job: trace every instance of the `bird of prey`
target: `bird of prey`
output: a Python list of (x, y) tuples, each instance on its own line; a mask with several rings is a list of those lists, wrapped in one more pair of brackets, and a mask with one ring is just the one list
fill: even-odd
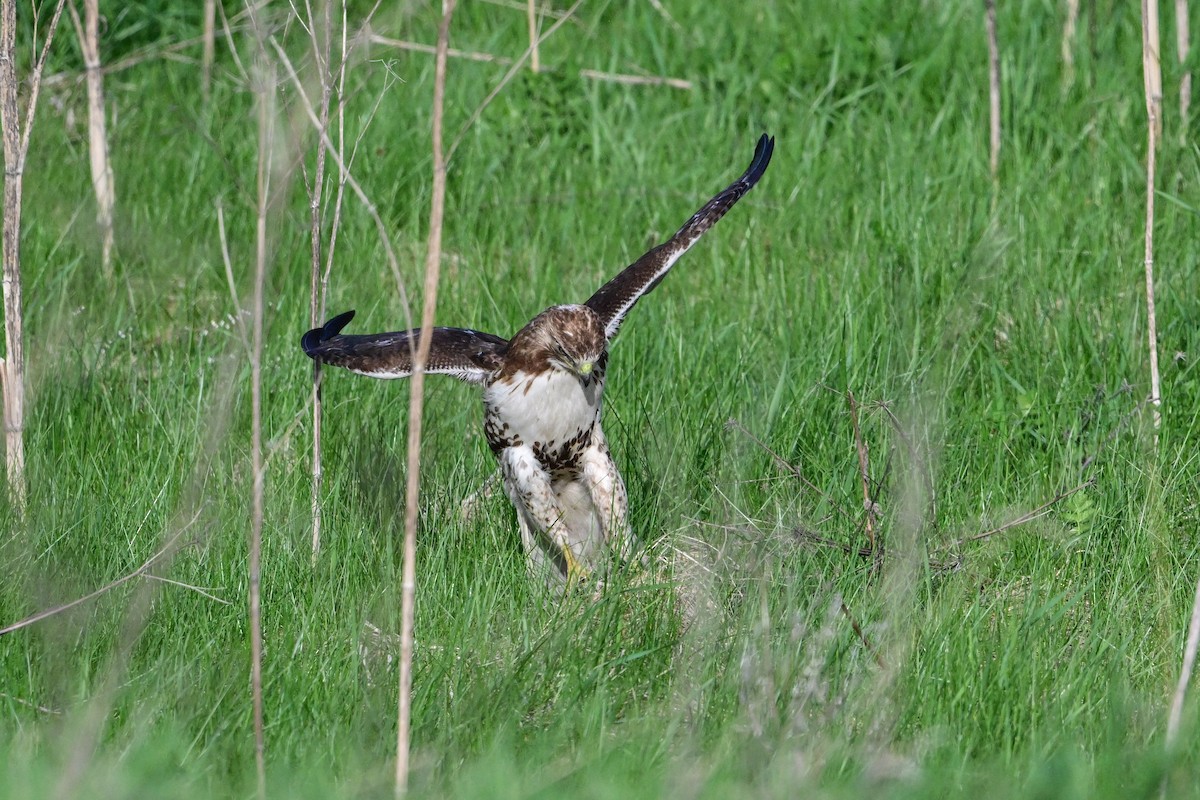
[[(426, 372), (446, 374), (483, 388), (485, 437), (500, 466), (503, 486), (517, 513), (521, 537), (532, 568), (554, 586), (571, 585), (601, 567), (610, 553), (628, 561), (638, 544), (628, 525), (628, 495), (601, 428), (601, 406), (609, 345), (636, 301), (655, 288), (681, 256), (760, 180), (770, 161), (775, 140), (764, 134), (758, 142), (750, 165), (742, 175), (703, 206), (666, 242), (654, 247), (596, 291), (585, 303), (552, 306), (536, 316), (510, 339), (469, 329), (434, 327)], [(349, 310), (303, 335), (301, 343), (306, 354), (317, 361), (374, 378), (403, 378), (411, 375), (419, 330), (363, 335), (341, 334), (355, 313)]]

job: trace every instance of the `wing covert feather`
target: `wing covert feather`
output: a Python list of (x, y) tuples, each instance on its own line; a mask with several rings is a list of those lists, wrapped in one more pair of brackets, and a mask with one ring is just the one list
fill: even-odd
[[(354, 310), (333, 317), (321, 327), (309, 331), (301, 338), (301, 345), (307, 355), (324, 364), (341, 367), (366, 376), (386, 379), (408, 377), (412, 372), (414, 354), (420, 330), (360, 335), (348, 335), (339, 333), (354, 316)], [(490, 373), (499, 367), (500, 355), (508, 345), (507, 340), (495, 335), (462, 328), (435, 327), (426, 372), (450, 375), (468, 383), (482, 384)]]
[(697, 240), (729, 211), (761, 178), (770, 162), (775, 139), (764, 134), (758, 141), (751, 164), (740, 177), (708, 202), (681, 227), (668, 241), (653, 248), (599, 289), (586, 303), (604, 322), (607, 339), (611, 340), (616, 334), (625, 316), (639, 299), (656, 287), (673, 265)]

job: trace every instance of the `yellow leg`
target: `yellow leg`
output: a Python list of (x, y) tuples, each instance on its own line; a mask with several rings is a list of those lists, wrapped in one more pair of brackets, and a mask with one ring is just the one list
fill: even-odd
[(567, 586), (574, 586), (587, 580), (589, 573), (587, 569), (580, 563), (570, 548), (564, 544), (561, 547), (562, 554), (567, 566)]

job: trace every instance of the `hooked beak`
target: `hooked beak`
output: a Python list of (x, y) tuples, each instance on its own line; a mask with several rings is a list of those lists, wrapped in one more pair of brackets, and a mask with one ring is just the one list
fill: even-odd
[(590, 386), (595, 377), (594, 372), (594, 363), (589, 360), (580, 361), (576, 366), (576, 372), (585, 387)]

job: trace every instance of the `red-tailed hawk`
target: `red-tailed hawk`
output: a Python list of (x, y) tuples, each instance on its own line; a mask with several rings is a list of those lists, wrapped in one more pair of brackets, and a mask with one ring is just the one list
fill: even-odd
[[(775, 139), (761, 136), (749, 167), (741, 176), (702, 207), (669, 240), (646, 253), (603, 286), (582, 305), (558, 305), (541, 312), (510, 339), (468, 329), (435, 327), (426, 372), (448, 374), (483, 388), (485, 436), (500, 465), (504, 488), (517, 512), (521, 536), (532, 566), (553, 583), (573, 583), (603, 565), (610, 550), (626, 561), (638, 544), (628, 525), (628, 496), (601, 429), (601, 405), (609, 345), (632, 306), (658, 284), (684, 253), (760, 180), (770, 161)], [(410, 376), (419, 330), (365, 335), (340, 334), (355, 313), (351, 310), (304, 334), (301, 344), (306, 354), (321, 362), (375, 378), (401, 378)]]

